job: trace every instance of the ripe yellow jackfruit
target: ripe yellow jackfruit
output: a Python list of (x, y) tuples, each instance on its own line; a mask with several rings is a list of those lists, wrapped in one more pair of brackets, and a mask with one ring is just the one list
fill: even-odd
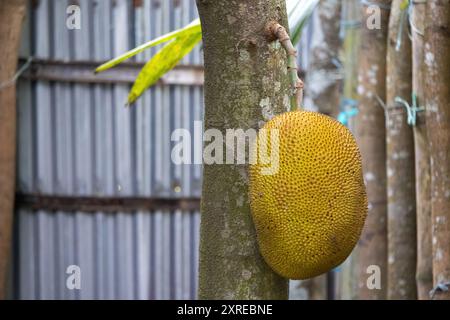
[[(303, 111), (295, 111), (279, 115), (265, 124), (265, 136), (260, 130), (253, 151), (253, 156), (261, 155), (260, 149), (268, 145), (266, 153), (278, 152), (279, 168), (272, 174), (263, 174), (262, 169), (268, 166), (258, 157), (257, 163), (250, 165), (250, 200), (252, 216), (256, 229), (260, 251), (267, 264), (277, 273), (289, 279), (305, 279), (324, 273), (342, 263), (351, 252), (360, 236), (367, 213), (367, 198), (362, 174), (361, 157), (356, 143), (350, 131), (344, 126), (332, 118), (315, 112)], [(278, 128), (279, 149), (275, 147), (275, 139), (270, 132)]]

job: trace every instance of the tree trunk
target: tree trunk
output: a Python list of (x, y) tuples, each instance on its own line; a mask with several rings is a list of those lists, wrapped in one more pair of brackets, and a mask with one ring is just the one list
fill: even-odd
[[(428, 0), (426, 10), (426, 26), (424, 43), (425, 79), (427, 84), (426, 97), (426, 118), (430, 148), (431, 182), (432, 236), (433, 256), (433, 278), (434, 286), (443, 285), (450, 288), (450, 155), (450, 62), (450, 0)], [(450, 299), (450, 290), (437, 289), (434, 296), (435, 299)]]
[(12, 228), (15, 187), (16, 121), (16, 88), (13, 79), (17, 66), (22, 22), (24, 18), (26, 6), (24, 1), (0, 0), (0, 56), (2, 60), (0, 67), (0, 299), (4, 299), (6, 295), (6, 279), (10, 253)]
[[(340, 78), (338, 65), (341, 42), (339, 36), (336, 30), (339, 30), (341, 7), (341, 0), (324, 0), (320, 1), (312, 16), (312, 44), (308, 54), (311, 58), (306, 75), (306, 89), (307, 101), (305, 107), (337, 118), (339, 111), (340, 89)], [(327, 287), (328, 281), (333, 282), (334, 274), (328, 271), (327, 275), (322, 275), (308, 280), (309, 296), (310, 300), (322, 300), (327, 299)]]
[(388, 299), (405, 299), (409, 300), (416, 299), (416, 230), (415, 197), (414, 146), (412, 127), (408, 124), (407, 113), (405, 106), (394, 100), (398, 97), (406, 101), (411, 105), (412, 83), (412, 71), (411, 42), (408, 35), (406, 10), (402, 11), (399, 7), (404, 0), (393, 0), (390, 17), (389, 27), (387, 57), (387, 109), (386, 130), (387, 152), (387, 179), (388, 203)]
[(324, 0), (319, 2), (312, 19), (313, 27), (312, 43), (310, 53), (311, 58), (307, 73), (306, 83), (308, 96), (311, 100), (307, 107), (331, 116), (336, 117), (339, 112), (340, 88), (339, 59), (339, 52), (341, 44), (338, 32), (340, 24), (341, 0)]
[[(265, 27), (268, 22), (274, 19), (287, 28), (285, 0), (251, 0), (243, 2), (222, 0), (196, 0), (202, 25), (205, 67), (205, 116), (204, 130), (217, 129), (225, 136), (226, 129), (257, 129), (274, 115), (288, 110), (290, 89), (287, 73), (286, 55), (278, 42), (269, 42), (265, 36)], [(204, 164), (202, 186), (199, 294), (199, 299), (286, 299), (288, 292), (288, 281), (273, 272), (262, 259), (258, 249), (254, 227), (250, 213), (248, 194), (248, 164)]]
[(328, 274), (323, 274), (321, 275), (307, 280), (308, 282), (309, 300), (327, 300), (327, 286)]
[[(432, 255), (431, 232), (431, 197), (430, 184), (431, 182), (430, 171), (429, 148), (426, 127), (425, 116), (425, 112), (418, 112), (416, 124), (413, 129), (414, 134), (416, 192), (417, 238), (417, 266), (416, 274), (417, 292), (419, 300), (429, 300), (429, 292), (432, 290)], [(416, 94), (418, 106), (423, 106), (425, 93), (423, 66), (424, 57), (423, 42), (423, 36), (425, 13), (425, 3), (413, 3), (412, 16), (412, 27), (413, 73), (413, 92)]]
[[(382, 0), (371, 0), (375, 4), (380, 4), (380, 28), (373, 28), (369, 22), (373, 13), (367, 10), (367, 5), (362, 6), (362, 18), (361, 45), (359, 63), (359, 79), (358, 92), (360, 97), (359, 104), (359, 111), (356, 122), (356, 137), (362, 156), (363, 169), (368, 199), (368, 214), (363, 232), (358, 245), (359, 260), (358, 295), (359, 299), (385, 299), (387, 283), (387, 243), (386, 210), (386, 172), (385, 117), (383, 108), (377, 99), (385, 100), (386, 60), (386, 52), (389, 11), (383, 8), (392, 1)], [(370, 265), (380, 269), (380, 288), (367, 286), (367, 279), (372, 275), (367, 273)]]

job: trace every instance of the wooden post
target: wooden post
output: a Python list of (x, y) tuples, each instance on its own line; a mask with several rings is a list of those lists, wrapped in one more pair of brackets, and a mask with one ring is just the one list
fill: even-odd
[[(358, 55), (360, 47), (360, 0), (345, 0), (342, 4), (343, 19), (341, 28), (345, 31), (343, 42), (343, 63), (344, 71), (343, 98), (357, 100), (358, 59)], [(357, 277), (354, 276), (358, 274), (358, 251), (356, 247), (346, 261), (345, 261), (339, 274), (339, 291), (340, 299), (349, 300), (357, 299)], [(349, 128), (353, 131), (355, 124), (354, 118), (349, 120)]]
[[(417, 259), (416, 278), (418, 299), (423, 300), (428, 300), (430, 292), (432, 288), (432, 254), (431, 231), (431, 186), (429, 150), (429, 144), (427, 135), (425, 111), (421, 111), (417, 113), (417, 119), (416, 124), (413, 129), (414, 133), (415, 164), (416, 194), (417, 236)], [(413, 2), (412, 15), (411, 19), (412, 25), (411, 31), (412, 35), (413, 93), (416, 95), (417, 107), (425, 107), (424, 58), (423, 38), (424, 36), (425, 2)]]
[(402, 0), (393, 0), (392, 5), (389, 25), (387, 59), (387, 79), (386, 83), (387, 93), (386, 133), (387, 155), (387, 182), (388, 206), (388, 299), (405, 299), (409, 300), (416, 299), (416, 283), (415, 279), (416, 267), (416, 234), (414, 149), (412, 125), (412, 119), (408, 119), (408, 109), (411, 104), (412, 84), (412, 71), (411, 42), (408, 36), (407, 17), (407, 8), (401, 9)]
[[(386, 214), (387, 210), (386, 203), (386, 149), (385, 116), (382, 104), (386, 97), (386, 57), (388, 25), (391, 1), (383, 0), (372, 0), (373, 4), (379, 6), (379, 26), (371, 23), (371, 19), (377, 19), (378, 14), (365, 5), (362, 6), (362, 20), (361, 45), (359, 59), (358, 88), (359, 98), (359, 111), (356, 121), (355, 135), (362, 154), (363, 169), (368, 199), (368, 214), (361, 238), (358, 244), (358, 299), (385, 299), (387, 288), (387, 227)], [(380, 287), (368, 288), (367, 281), (372, 274), (376, 277), (380, 277)], [(370, 273), (379, 270), (380, 274)]]
[(433, 253), (433, 273), (434, 299), (450, 299), (450, 161), (450, 71), (450, 0), (428, 0), (426, 10), (424, 51), (426, 94), (426, 119), (430, 150), (431, 180), (432, 239)]
[(0, 56), (2, 60), (0, 64), (0, 299), (4, 299), (6, 295), (6, 280), (10, 254), (13, 215), (14, 205), (15, 183), (16, 136), (16, 89), (14, 76), (17, 70), (18, 54), (22, 24), (26, 10), (26, 5), (25, 0), (0, 0)]

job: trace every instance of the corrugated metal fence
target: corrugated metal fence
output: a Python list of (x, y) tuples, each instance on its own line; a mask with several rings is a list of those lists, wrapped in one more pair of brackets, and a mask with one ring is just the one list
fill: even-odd
[[(200, 197), (201, 166), (197, 165), (187, 166), (174, 166), (170, 160), (172, 144), (170, 134), (176, 128), (193, 128), (194, 121), (202, 118), (202, 87), (194, 85), (158, 85), (147, 92), (134, 108), (127, 109), (123, 107), (129, 88), (129, 84), (91, 84), (61, 81), (21, 80), (19, 85), (18, 192), (23, 194), (104, 197), (125, 197), (132, 196), (166, 198)], [(124, 212), (31, 210), (22, 208), (18, 205), (17, 244), (15, 261), (16, 297), (26, 299), (75, 299), (82, 298), (163, 299), (175, 298), (192, 299), (196, 297), (199, 215), (198, 211), (130, 210)], [(86, 61), (104, 61), (157, 36), (189, 23), (196, 15), (195, 3), (190, 0), (167, 1), (87, 0), (73, 1), (55, 0), (31, 1), (21, 56), (31, 55), (39, 60)], [(70, 30), (66, 27), (67, 7), (74, 3), (79, 4), (81, 11), (81, 30)], [(81, 290), (68, 290), (66, 286), (66, 267), (77, 264), (81, 269)], [(183, 64), (201, 65), (202, 61), (199, 46), (184, 60)], [(140, 55), (137, 60), (143, 61), (156, 51), (150, 50)]]
[[(150, 39), (185, 25), (196, 18), (195, 0), (38, 0), (30, 2), (21, 51), (21, 58), (34, 57), (33, 66), (18, 83), (18, 172), (17, 191), (21, 196), (17, 204), (15, 238), (13, 295), (17, 299), (196, 299), (199, 232), (199, 213), (197, 208), (173, 200), (199, 201), (201, 184), (201, 165), (174, 165), (171, 160), (171, 132), (176, 128), (185, 128), (194, 133), (194, 121), (202, 120), (203, 94), (198, 71), (203, 62), (199, 45), (183, 61), (180, 74), (172, 73), (172, 77), (147, 91), (134, 108), (123, 108), (130, 85), (139, 68), (130, 63), (131, 75), (122, 70), (111, 72), (105, 81), (92, 80), (91, 70), (99, 62), (107, 60)], [(110, 199), (136, 198), (172, 201), (172, 205), (159, 208), (152, 202), (151, 210), (134, 205), (115, 204), (102, 211), (102, 204), (92, 205), (92, 201), (100, 197)], [(66, 25), (67, 7), (73, 3), (81, 8), (81, 30), (69, 30)], [(81, 290), (69, 290), (65, 284), (69, 276), (66, 271), (71, 264), (81, 267)], [(138, 55), (135, 63), (143, 63), (154, 54), (156, 49), (150, 49)], [(302, 50), (302, 66), (306, 65), (307, 51)], [(202, 140), (193, 136), (192, 150)], [(306, 47), (310, 40), (305, 37), (301, 46)], [(86, 202), (90, 210), (85, 210), (81, 204)]]

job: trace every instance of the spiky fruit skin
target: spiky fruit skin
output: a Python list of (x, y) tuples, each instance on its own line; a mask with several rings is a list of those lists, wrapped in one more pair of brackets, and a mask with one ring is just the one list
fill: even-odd
[[(284, 277), (292, 279), (305, 279), (319, 275), (341, 264), (351, 252), (359, 239), (367, 213), (367, 199), (362, 172), (361, 156), (355, 140), (350, 131), (340, 123), (326, 115), (307, 111), (295, 111), (279, 115), (265, 124), (269, 145), (269, 153), (278, 151), (270, 137), (271, 130), (278, 129), (279, 139), (278, 155), (279, 159), (278, 171), (272, 175), (262, 174), (260, 169), (268, 167), (258, 159), (257, 164), (250, 164), (250, 201), (253, 220), (255, 225), (260, 252), (267, 263), (274, 271)], [(253, 151), (256, 156), (264, 138), (260, 130)]]

